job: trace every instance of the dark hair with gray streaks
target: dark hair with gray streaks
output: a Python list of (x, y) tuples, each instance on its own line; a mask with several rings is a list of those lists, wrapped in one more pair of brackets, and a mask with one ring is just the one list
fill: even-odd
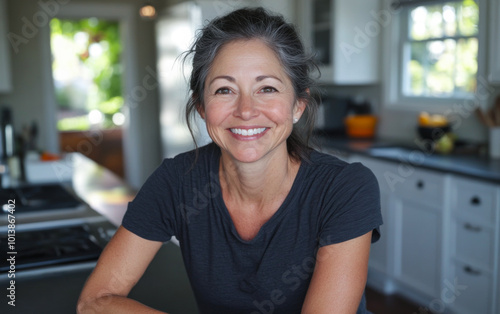
[(312, 96), (315, 91), (315, 81), (309, 76), (314, 69), (318, 69), (311, 56), (306, 54), (304, 47), (294, 26), (286, 22), (281, 15), (273, 15), (261, 7), (239, 9), (219, 18), (213, 20), (198, 32), (194, 43), (184, 56), (183, 60), (186, 62), (188, 56), (192, 55), (192, 71), (190, 79), (190, 85), (191, 95), (186, 106), (186, 120), (192, 136), (196, 144), (191, 125), (191, 119), (198, 109), (204, 105), (203, 97), (206, 77), (217, 54), (224, 45), (235, 40), (244, 40), (259, 39), (268, 45), (276, 54), (294, 87), (295, 98), (305, 101), (306, 107), (303, 117), (300, 122), (294, 125), (291, 135), (287, 138), (287, 147), (289, 155), (296, 160), (308, 160), (308, 153), (312, 150), (309, 142), (313, 131), (317, 109), (317, 102)]

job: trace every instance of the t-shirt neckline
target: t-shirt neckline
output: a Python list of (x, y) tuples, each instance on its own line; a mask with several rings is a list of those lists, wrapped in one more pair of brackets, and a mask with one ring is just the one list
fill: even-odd
[(212, 159), (212, 169), (214, 169), (216, 174), (216, 182), (220, 191), (221, 191), (216, 198), (216, 207), (220, 210), (231, 230), (231, 232), (235, 237), (239, 241), (245, 244), (249, 244), (258, 243), (259, 239), (263, 237), (268, 229), (275, 225), (284, 214), (290, 206), (287, 205), (292, 201), (293, 197), (297, 195), (296, 191), (298, 188), (299, 183), (303, 175), (306, 162), (302, 161), (299, 167), (299, 169), (294, 180), (291, 188), (278, 210), (272, 215), (270, 219), (263, 224), (254, 238), (247, 240), (242, 239), (237, 230), (227, 208), (222, 195), (222, 190), (219, 175), (219, 171), (221, 154), (220, 149), (217, 157)]

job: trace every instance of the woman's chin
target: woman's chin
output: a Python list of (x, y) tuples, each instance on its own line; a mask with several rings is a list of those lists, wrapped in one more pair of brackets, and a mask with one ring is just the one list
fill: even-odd
[(247, 152), (239, 152), (233, 155), (233, 158), (238, 161), (244, 163), (250, 163), (258, 161), (260, 158), (261, 160), (262, 155), (254, 151), (251, 151)]

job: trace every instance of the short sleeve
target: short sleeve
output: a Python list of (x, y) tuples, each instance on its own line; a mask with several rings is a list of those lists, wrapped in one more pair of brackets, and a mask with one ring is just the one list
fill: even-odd
[(380, 234), (379, 227), (382, 223), (382, 219), (380, 207), (380, 193), (378, 183), (376, 178), (371, 171), (360, 163), (354, 163), (346, 165), (340, 172), (339, 170), (327, 191), (325, 206), (322, 210), (321, 216), (320, 239), (320, 246), (343, 242), (355, 238), (372, 231), (372, 242), (378, 241)]
[(128, 207), (122, 222), (123, 227), (135, 234), (141, 237), (149, 240), (165, 242), (169, 240), (172, 236), (176, 234), (175, 215), (175, 207), (177, 196), (177, 190), (178, 180), (173, 159), (165, 159), (162, 163), (149, 177), (139, 191), (133, 201), (128, 204)]

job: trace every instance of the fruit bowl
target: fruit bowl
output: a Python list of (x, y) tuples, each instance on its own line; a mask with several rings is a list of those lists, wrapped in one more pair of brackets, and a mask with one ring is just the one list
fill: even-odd
[(440, 139), (440, 138), (451, 130), (451, 126), (448, 124), (441, 126), (418, 126), (417, 131), (420, 138), (423, 139), (427, 140), (436, 141)]

